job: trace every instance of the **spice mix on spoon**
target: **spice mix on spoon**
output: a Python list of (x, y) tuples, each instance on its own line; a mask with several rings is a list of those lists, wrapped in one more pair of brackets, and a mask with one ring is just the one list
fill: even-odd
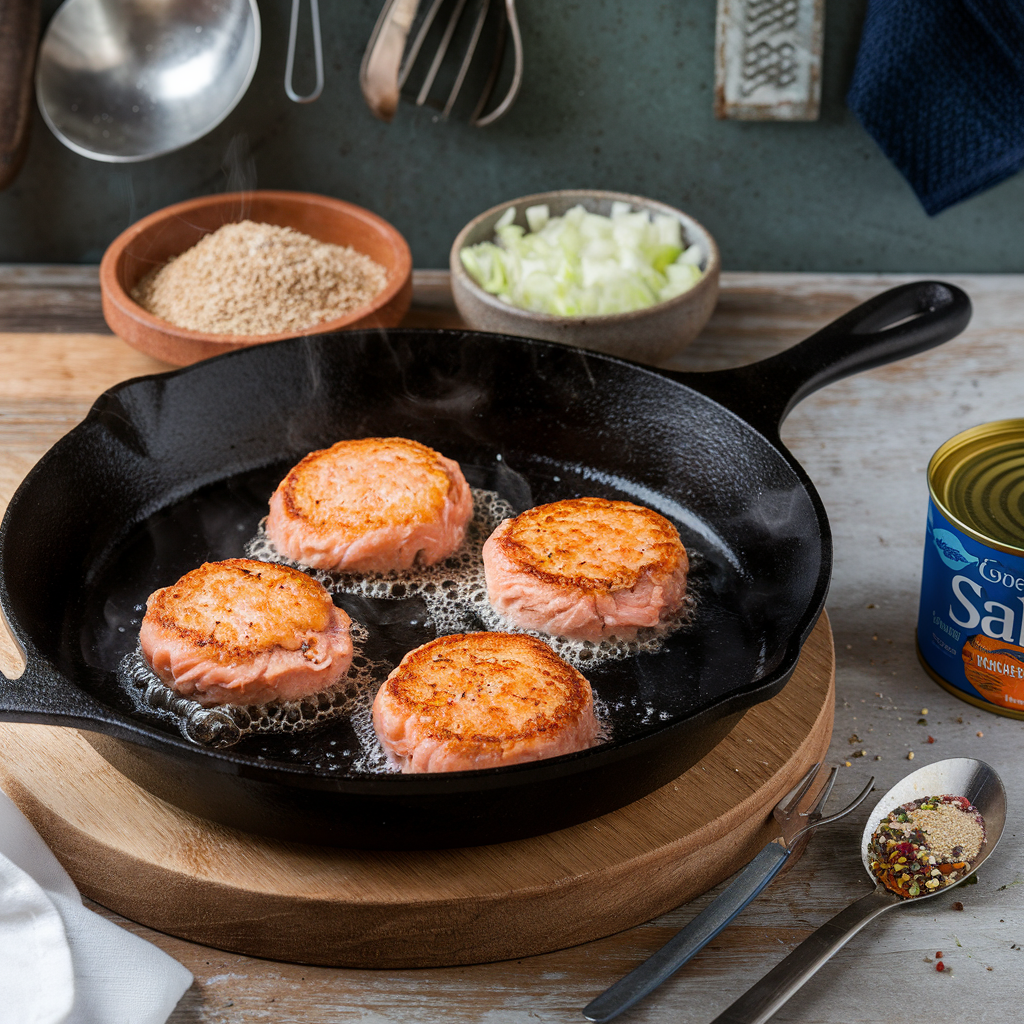
[(881, 822), (873, 834), (868, 849), (872, 871), (883, 885), (899, 895), (910, 898), (929, 893), (964, 878), (985, 842), (985, 828), (982, 816), (966, 797), (943, 795), (921, 798), (896, 808)]

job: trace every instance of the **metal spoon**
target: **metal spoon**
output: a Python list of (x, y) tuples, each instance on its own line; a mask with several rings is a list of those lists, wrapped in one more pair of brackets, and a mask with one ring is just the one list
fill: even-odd
[(60, 141), (77, 153), (96, 160), (116, 163), (137, 162), (172, 152), (202, 137), (223, 121), (243, 96), (256, 70), (262, 32), (256, 0), (65, 0), (50, 22), (41, 45), (36, 70), (36, 95), (44, 120)]
[[(862, 862), (875, 889), (846, 908), (802, 942), (793, 952), (714, 1020), (711, 1024), (763, 1024), (822, 966), (859, 931), (878, 916), (893, 907), (915, 904), (946, 892), (970, 877), (995, 849), (1004, 827), (1006, 812), (1005, 790), (997, 773), (986, 763), (970, 758), (955, 758), (941, 761), (912, 773), (887, 792), (870, 814), (861, 839)], [(963, 796), (970, 800), (983, 816), (986, 830), (986, 841), (969, 871), (954, 884), (914, 898), (904, 899), (877, 882), (871, 870), (868, 848), (872, 836), (880, 821), (896, 807), (921, 797), (943, 795)]]
[(823, 818), (823, 809), (829, 798), (839, 770), (833, 766), (823, 786), (817, 777), (822, 766), (820, 762), (812, 767), (800, 782), (775, 807), (773, 814), (781, 826), (782, 836), (762, 849), (717, 898), (653, 955), (589, 1003), (582, 1011), (585, 1018), (597, 1024), (606, 1024), (649, 994), (694, 957), (742, 912), (778, 874), (802, 839), (820, 827), (843, 817), (857, 808), (870, 793), (874, 782), (873, 776), (854, 800), (838, 811)]

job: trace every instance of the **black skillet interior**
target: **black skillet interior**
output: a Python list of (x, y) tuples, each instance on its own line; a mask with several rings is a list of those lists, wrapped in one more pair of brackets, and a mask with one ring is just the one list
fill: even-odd
[[(140, 718), (116, 683), (115, 668), (134, 642), (145, 598), (202, 561), (240, 555), (283, 472), (305, 453), (345, 437), (403, 435), (429, 444), (461, 463), (472, 485), (497, 490), (517, 508), (581, 494), (628, 498), (673, 519), (697, 562), (692, 578), (697, 601), (694, 619), (659, 652), (595, 666), (588, 674), (609, 711), (612, 737), (605, 751), (661, 735), (684, 739), (687, 721), (732, 713), (778, 692), (823, 604), (832, 560), (827, 523), (817, 495), (777, 437), (777, 426), (794, 401), (832, 379), (939, 343), (961, 331), (971, 313), (966, 295), (948, 286), (925, 282), (886, 293), (780, 357), (741, 371), (675, 377), (616, 359), (530, 340), (466, 332), (388, 330), (315, 337), (255, 347), (169, 374), (130, 381), (101, 396), (85, 421), (48, 452), (15, 494), (0, 532), (0, 597), (11, 628), (28, 653), (29, 669), (16, 684), (0, 682), (0, 717), (76, 724), (157, 749), (190, 748), (172, 729)], [(288, 739), (251, 738), (215, 758), (219, 771), (282, 774), (321, 788), (360, 780), (343, 751), (356, 749), (347, 725), (339, 724)], [(338, 600), (372, 630), (376, 652), (392, 661), (429, 637), (418, 602)], [(409, 777), (371, 776), (373, 787), (411, 786)], [(414, 784), (459, 789), (452, 777)], [(601, 755), (599, 750), (559, 759), (570, 763)]]
[[(240, 556), (266, 512), (270, 493), (298, 457), (347, 436), (401, 435), (415, 438), (459, 461), (472, 485), (497, 491), (518, 509), (579, 494), (632, 499), (672, 518), (696, 561), (692, 584), (697, 598), (696, 618), (658, 653), (597, 665), (587, 673), (610, 714), (613, 742), (621, 742), (681, 720), (755, 685), (780, 662), (813, 597), (823, 558), (815, 507), (792, 468), (742, 422), (648, 370), (558, 347), (476, 334), (392, 331), (299, 341), (251, 349), (231, 359), (124, 386), (100, 401), (88, 420), (48, 456), (46, 479), (58, 493), (32, 495), (32, 508), (60, 506), (60, 528), (45, 529), (34, 515), (11, 525), (20, 567), (42, 572), (43, 584), (20, 594), (36, 606), (15, 610), (41, 655), (106, 706), (134, 718), (133, 706), (116, 681), (116, 666), (134, 646), (146, 597), (204, 561)], [(340, 723), (307, 734), (244, 739), (230, 754), (347, 775), (358, 746), (347, 725)], [(433, 637), (420, 599), (388, 601), (341, 596), (337, 601), (370, 629), (373, 655), (396, 663), (405, 652)], [(172, 725), (152, 727), (177, 737)], [(5, 572), (12, 592), (19, 578)]]

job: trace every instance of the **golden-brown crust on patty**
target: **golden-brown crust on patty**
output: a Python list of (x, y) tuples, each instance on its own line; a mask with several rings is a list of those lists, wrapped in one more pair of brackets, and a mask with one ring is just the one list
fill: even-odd
[(317, 581), (295, 568), (245, 559), (230, 559), (224, 561), (204, 564), (188, 573), (171, 586), (155, 592), (149, 599), (147, 615), (164, 630), (180, 636), (182, 640), (207, 649), (211, 657), (246, 659), (277, 647), (295, 651), (300, 645), (302, 635), (327, 628), (334, 606), (329, 594)]
[(404, 438), (364, 438), (344, 441), (307, 456), (291, 470), (271, 496), (265, 530), (275, 549), (293, 562), (333, 572), (360, 573), (407, 571), (417, 564), (428, 566), (451, 556), (462, 544), (474, 509), (471, 491), (458, 463), (415, 441)]
[(381, 687), (374, 704), (374, 724), (385, 748), (409, 771), (445, 771), (498, 766), (568, 753), (592, 745), (598, 732), (590, 685), (586, 678), (556, 655), (542, 640), (523, 634), (477, 633), (443, 636), (407, 654)]
[[(285, 511), (290, 518), (307, 522), (315, 530), (343, 531), (359, 534), (384, 527), (400, 527), (431, 519), (439, 513), (453, 485), (443, 457), (436, 451), (412, 439), (372, 437), (338, 442), (329, 448), (311, 452), (290, 471), (280, 485)], [(401, 486), (389, 487), (389, 482), (401, 478)]]
[(633, 588), (646, 575), (671, 575), (686, 568), (686, 552), (672, 523), (656, 512), (629, 502), (590, 497), (581, 497), (533, 507), (511, 520), (495, 541), (504, 555), (523, 572), (546, 584), (575, 589), (613, 592)]

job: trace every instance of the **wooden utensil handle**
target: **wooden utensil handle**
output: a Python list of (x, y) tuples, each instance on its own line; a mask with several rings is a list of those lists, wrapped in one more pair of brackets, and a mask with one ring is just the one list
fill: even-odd
[(31, 115), (31, 103), (33, 88), (33, 75), (40, 28), (40, 0), (0, 0), (0, 189), (6, 188), (16, 177), (26, 153)]

